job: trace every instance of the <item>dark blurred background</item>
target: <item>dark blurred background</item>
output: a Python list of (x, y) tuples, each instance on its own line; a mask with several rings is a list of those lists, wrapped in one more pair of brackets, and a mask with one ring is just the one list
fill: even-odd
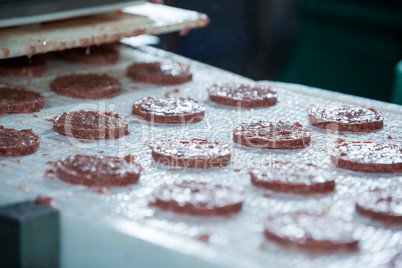
[[(165, 4), (206, 13), (212, 21), (206, 28), (192, 30), (187, 36), (180, 36), (176, 33), (163, 35), (159, 47), (214, 66), (231, 71), (256, 80), (266, 79), (297, 83), (387, 101), (402, 102), (402, 88), (398, 88), (398, 77), (395, 70), (397, 64), (402, 58), (402, 0), (255, 0), (204, 0), (200, 1), (188, 0), (165, 0)], [(402, 67), (400, 73), (402, 78)]]

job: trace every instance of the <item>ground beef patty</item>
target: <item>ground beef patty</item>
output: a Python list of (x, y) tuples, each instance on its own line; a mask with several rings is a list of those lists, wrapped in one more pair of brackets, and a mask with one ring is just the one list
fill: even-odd
[(147, 97), (138, 100), (134, 102), (132, 111), (134, 115), (144, 120), (162, 123), (193, 123), (202, 120), (204, 116), (205, 106), (194, 100), (189, 98), (177, 98), (173, 97), (165, 98), (151, 97)]
[(371, 172), (378, 172), (393, 173), (402, 172), (402, 145), (380, 144), (369, 142), (353, 142), (351, 143), (344, 143), (335, 147), (330, 157), (333, 164), (337, 167), (356, 171)]
[(140, 178), (141, 166), (133, 161), (133, 157), (127, 156), (124, 158), (108, 156), (99, 156), (81, 155), (71, 155), (65, 158), (58, 160), (54, 165), (56, 169), (56, 174), (58, 178), (64, 181), (75, 184), (80, 184), (90, 186), (116, 186), (132, 184), (137, 182)]
[(358, 241), (355, 237), (355, 227), (353, 223), (327, 214), (302, 211), (296, 212), (275, 214), (268, 217), (264, 223), (264, 232), (266, 237), (282, 244), (286, 246), (315, 251), (350, 250), (356, 250), (358, 246)]
[(45, 99), (40, 93), (25, 90), (25, 89), (20, 87), (9, 85), (0, 86), (0, 114), (7, 113), (31, 113), (40, 111), (44, 107)]
[(63, 135), (84, 139), (117, 139), (129, 134), (128, 129), (128, 123), (124, 118), (117, 114), (107, 113), (103, 113), (92, 111), (84, 111), (74, 111), (58, 115), (47, 121), (53, 122), (53, 130)]
[(399, 253), (395, 255), (392, 259), (390, 263), (390, 267), (395, 268), (401, 268), (402, 266), (402, 252), (399, 252)]
[(17, 77), (29, 77), (31, 76), (36, 77), (41, 77), (46, 68), (46, 63), (45, 59), (41, 56), (36, 55), (29, 59), (28, 57), (20, 57), (16, 58), (4, 59), (0, 60), (0, 76)]
[(236, 190), (226, 186), (211, 184), (205, 182), (191, 181), (182, 181), (169, 184), (163, 184), (154, 190), (153, 195), (156, 200), (155, 205), (163, 209), (176, 212), (197, 215), (202, 215), (206, 216), (211, 215), (223, 215), (240, 211), (244, 200), (244, 191)]
[(364, 193), (358, 196), (356, 203), (356, 211), (363, 215), (370, 217), (374, 219), (382, 221), (387, 224), (398, 224), (402, 223), (402, 210), (400, 209), (402, 206), (402, 190), (397, 190), (395, 191), (372, 191)]
[(61, 95), (69, 97), (80, 98), (88, 98), (97, 99), (112, 98), (120, 94), (121, 88), (121, 83), (116, 78), (112, 77), (105, 74), (69, 74), (71, 75), (57, 76), (50, 84), (52, 90)]
[(379, 112), (372, 108), (366, 107), (351, 106), (345, 105), (337, 106), (331, 105), (333, 106), (318, 107), (312, 106), (307, 109), (308, 117), (309, 121), (311, 124), (323, 129), (328, 129), (342, 131), (351, 131), (355, 132), (362, 131), (370, 131), (379, 129), (383, 127), (383, 116), (381, 112)]
[(114, 45), (106, 44), (97, 46), (93, 46), (86, 48), (83, 47), (70, 49), (59, 52), (58, 55), (62, 58), (70, 61), (83, 63), (94, 64), (116, 64), (119, 57), (119, 53), (117, 49), (116, 49)]
[(258, 148), (285, 149), (290, 149), (305, 148), (310, 144), (311, 138), (311, 131), (304, 128), (298, 123), (290, 124), (281, 122), (275, 123), (264, 121), (257, 121), (259, 122), (246, 123), (242, 123), (233, 130), (233, 140), (238, 143), (248, 146)]
[(0, 126), (0, 156), (20, 156), (30, 154), (38, 150), (40, 142), (40, 137), (33, 132), (32, 129), (17, 130), (13, 129), (4, 128), (4, 126)]
[(326, 169), (315, 166), (317, 165), (310, 164), (286, 162), (274, 162), (260, 168), (250, 168), (249, 173), (251, 176), (251, 182), (255, 185), (259, 187), (281, 192), (294, 193), (326, 193), (334, 190), (335, 186), (334, 178), (335, 174)]
[(181, 63), (175, 62), (136, 62), (127, 67), (127, 75), (136, 81), (143, 82), (158, 84), (167, 84), (165, 85), (181, 84), (192, 80), (192, 74), (190, 70), (190, 66)]
[(209, 96), (211, 100), (217, 103), (225, 105), (247, 107), (265, 107), (274, 105), (277, 101), (277, 96), (276, 92), (273, 88), (268, 85), (264, 84), (249, 85), (245, 84), (228, 82), (230, 83), (215, 84), (211, 86), (208, 90)]
[(189, 168), (210, 168), (226, 166), (230, 162), (231, 152), (228, 146), (215, 141), (211, 142), (205, 139), (186, 139), (163, 140), (149, 145), (152, 150), (152, 156), (155, 161), (163, 165), (182, 166)]

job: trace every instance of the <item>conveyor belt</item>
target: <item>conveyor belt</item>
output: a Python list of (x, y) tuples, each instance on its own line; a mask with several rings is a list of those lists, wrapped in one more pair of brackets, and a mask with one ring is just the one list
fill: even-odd
[[(120, 60), (117, 65), (105, 65), (97, 67), (71, 63), (49, 57), (48, 68), (43, 77), (34, 79), (28, 89), (44, 93), (47, 98), (45, 108), (35, 118), (32, 114), (4, 115), (0, 116), (0, 124), (16, 129), (31, 128), (42, 137), (40, 150), (32, 155), (0, 159), (0, 200), (4, 203), (32, 198), (38, 194), (54, 197), (58, 201), (62, 215), (62, 267), (106, 267), (115, 263), (117, 267), (335, 267), (375, 267), (385, 265), (395, 253), (402, 250), (402, 226), (385, 227), (381, 224), (356, 214), (354, 210), (354, 198), (361, 192), (376, 188), (391, 189), (402, 185), (402, 174), (370, 174), (337, 169), (330, 164), (328, 151), (337, 139), (398, 143), (402, 140), (400, 125), (402, 118), (402, 106), (291, 84), (268, 82), (278, 89), (279, 102), (271, 108), (243, 109), (222, 106), (209, 101), (206, 89), (212, 83), (223, 81), (251, 82), (246, 78), (160, 50), (147, 47), (136, 49), (122, 46)], [(309, 254), (301, 251), (286, 249), (266, 239), (263, 234), (263, 221), (266, 216), (281, 211), (322, 210), (357, 222), (360, 241), (360, 251), (355, 253)], [(204, 181), (215, 182), (246, 190), (246, 200), (241, 213), (228, 217), (202, 217), (179, 215), (148, 206), (151, 191), (161, 183), (190, 178)], [(138, 184), (127, 187), (112, 188), (102, 194), (96, 192), (97, 188), (89, 188), (44, 178), (45, 170), (51, 167), (45, 163), (74, 153), (116, 155), (133, 154), (144, 169)], [(272, 160), (286, 160), (300, 162), (311, 162), (337, 172), (336, 190), (333, 194), (304, 196), (278, 193), (259, 189), (252, 185), (246, 168)], [(201, 137), (229, 144), (232, 148), (232, 163), (226, 168), (207, 170), (156, 167), (152, 162), (150, 150), (144, 142), (172, 137)], [(130, 135), (115, 141), (74, 141), (52, 131), (52, 123), (44, 121), (60, 113), (82, 108), (112, 110), (129, 119)], [(283, 150), (253, 149), (232, 143), (231, 129), (239, 123), (258, 119), (298, 121), (313, 132), (311, 145), (305, 149), (293, 150)], [(386, 123), (383, 129), (369, 133), (330, 133), (308, 125), (305, 108), (311, 104), (322, 105), (338, 102), (348, 104), (367, 105), (383, 111)], [(147, 96), (160, 96), (176, 88), (180, 90), (175, 96), (189, 96), (206, 104), (206, 118), (198, 123), (184, 126), (157, 124), (141, 121), (131, 115), (131, 106), (134, 100)], [(105, 72), (120, 79), (123, 84), (123, 90), (120, 96), (106, 100), (83, 100), (64, 97), (53, 93), (47, 84), (57, 75), (74, 72)], [(125, 74), (125, 67), (133, 61), (150, 61), (171, 59), (190, 64), (194, 73), (193, 81), (182, 85), (174, 86), (161, 86), (132, 82)], [(0, 78), (0, 82), (13, 82), (24, 86), (26, 79), (10, 79)], [(203, 235), (210, 235), (208, 244), (196, 239)]]

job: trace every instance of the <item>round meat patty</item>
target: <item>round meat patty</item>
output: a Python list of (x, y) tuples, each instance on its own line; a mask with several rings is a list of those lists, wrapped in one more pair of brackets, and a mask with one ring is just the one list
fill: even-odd
[(124, 118), (117, 114), (107, 113), (103, 113), (92, 111), (84, 111), (74, 111), (58, 115), (47, 121), (53, 122), (53, 130), (63, 135), (83, 139), (117, 139), (129, 134), (128, 129), (128, 123)]
[(328, 129), (342, 131), (351, 131), (356, 132), (377, 130), (383, 128), (383, 117), (382, 113), (377, 111), (374, 108), (343, 105), (341, 106), (332, 106), (318, 107), (312, 106), (307, 109), (308, 117), (309, 121), (311, 124), (323, 129)]
[(71, 155), (65, 158), (58, 160), (54, 165), (56, 169), (56, 174), (58, 178), (69, 183), (76, 184), (80, 184), (88, 186), (118, 186), (136, 183), (140, 177), (140, 173), (142, 169), (140, 165), (134, 162), (132, 156), (126, 156), (125, 158), (106, 156), (97, 156), (81, 155)]
[(29, 59), (28, 57), (20, 57), (16, 58), (4, 59), (0, 60), (0, 76), (17, 77), (28, 77), (30, 76), (37, 77), (41, 77), (46, 68), (46, 63), (45, 59), (41, 56), (36, 55)]
[(152, 156), (155, 161), (163, 165), (182, 166), (189, 168), (212, 168), (225, 166), (230, 163), (231, 152), (228, 146), (215, 141), (214, 142), (210, 142), (205, 139), (175, 139), (173, 140), (162, 140), (153, 144), (149, 145), (152, 150)]
[(335, 147), (330, 157), (333, 164), (337, 167), (356, 171), (369, 172), (376, 172), (393, 173), (402, 172), (402, 145), (379, 144), (370, 142), (353, 142), (351, 143), (344, 143)]
[(181, 63), (175, 62), (136, 62), (127, 67), (127, 75), (136, 81), (143, 82), (158, 84), (164, 84), (168, 85), (181, 84), (192, 80), (192, 74), (190, 70), (190, 66)]
[(260, 148), (283, 149), (292, 149), (305, 148), (310, 144), (311, 138), (311, 131), (304, 128), (298, 123), (290, 124), (281, 122), (275, 123), (264, 121), (257, 121), (259, 122), (246, 123), (242, 123), (233, 130), (233, 140), (238, 143), (251, 147)]
[(349, 221), (322, 213), (311, 213), (302, 211), (288, 213), (276, 214), (268, 217), (264, 223), (264, 232), (266, 237), (282, 244), (286, 246), (315, 251), (354, 250), (358, 248), (358, 241), (355, 237), (355, 225)]
[(25, 90), (25, 89), (20, 87), (8, 85), (3, 85), (5, 86), (0, 86), (0, 114), (7, 113), (31, 113), (40, 111), (44, 107), (45, 99), (40, 93)]
[(398, 224), (402, 223), (402, 190), (396, 191), (372, 191), (361, 194), (357, 199), (356, 204), (356, 211), (363, 215), (370, 217), (374, 219), (382, 221), (388, 224)]
[(4, 126), (0, 126), (0, 156), (21, 156), (33, 153), (39, 149), (40, 137), (33, 132), (32, 129), (17, 130), (13, 129), (4, 128)]
[(121, 83), (115, 78), (109, 76), (105, 74), (69, 74), (71, 75), (57, 76), (50, 84), (52, 90), (61, 95), (69, 97), (78, 98), (88, 98), (97, 99), (112, 98), (120, 94), (121, 88)]
[(189, 98), (177, 98), (173, 97), (165, 98), (151, 97), (147, 97), (138, 100), (134, 102), (133, 107), (133, 114), (142, 119), (149, 121), (157, 122), (162, 123), (194, 123), (202, 120), (204, 116), (205, 106), (194, 100)]
[(401, 252), (397, 254), (392, 258), (392, 259), (390, 263), (390, 267), (395, 268), (401, 268), (402, 266), (402, 252)]
[(59, 52), (58, 55), (62, 58), (70, 61), (83, 63), (94, 64), (116, 64), (119, 57), (119, 53), (117, 49), (116, 49), (114, 45), (106, 44), (97, 46), (92, 46), (88, 48), (83, 47), (70, 49)]
[(247, 107), (264, 107), (271, 106), (277, 103), (277, 97), (276, 90), (269, 86), (270, 85), (262, 84), (250, 85), (238, 83), (230, 83), (215, 84), (211, 86), (208, 90), (209, 96), (211, 100), (217, 103), (225, 105)]
[(189, 181), (183, 181), (170, 184), (162, 184), (161, 186), (154, 190), (153, 195), (156, 200), (155, 205), (165, 210), (173, 211), (179, 213), (208, 216), (209, 215), (223, 215), (238, 212), (241, 210), (244, 199), (244, 191), (236, 190), (226, 186), (210, 184), (205, 182)]
[(251, 181), (255, 186), (281, 192), (294, 193), (324, 193), (334, 191), (335, 185), (334, 178), (335, 174), (326, 169), (315, 166), (317, 165), (310, 164), (286, 162), (274, 162), (260, 168), (250, 168), (249, 173), (251, 176)]

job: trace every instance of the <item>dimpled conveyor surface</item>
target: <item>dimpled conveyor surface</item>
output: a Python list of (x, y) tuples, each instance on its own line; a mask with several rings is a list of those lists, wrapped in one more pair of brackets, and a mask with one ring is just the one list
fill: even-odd
[[(151, 231), (140, 234), (143, 240), (153, 241), (172, 251), (168, 254), (188, 254), (213, 264), (230, 267), (265, 267), (269, 265), (273, 267), (367, 267), (387, 265), (392, 256), (402, 250), (402, 226), (385, 227), (380, 223), (361, 216), (355, 212), (354, 201), (359, 194), (370, 189), (392, 189), (402, 186), (402, 174), (370, 174), (339, 169), (332, 165), (328, 154), (337, 141), (368, 141), (395, 144), (402, 140), (400, 125), (402, 121), (402, 107), (381, 102), (290, 84), (266, 82), (278, 90), (278, 103), (271, 107), (254, 109), (223, 106), (210, 101), (208, 97), (207, 88), (216, 82), (252, 82), (246, 78), (163, 51), (147, 47), (137, 49), (121, 46), (119, 62), (115, 65), (92, 66), (67, 62), (56, 58), (48, 58), (49, 64), (42, 78), (34, 78), (28, 89), (42, 93), (47, 99), (43, 111), (32, 114), (8, 114), (0, 116), (0, 124), (8, 128), (23, 129), (31, 128), (42, 138), (40, 149), (31, 156), (0, 158), (0, 195), (7, 189), (19, 196), (33, 196), (41, 194), (53, 197), (58, 203), (61, 210), (76, 210), (86, 219), (107, 219), (109, 223), (124, 222), (124, 226), (136, 226)], [(297, 210), (323, 211), (354, 221), (358, 225), (356, 235), (360, 240), (360, 252), (344, 253), (313, 254), (293, 249), (287, 249), (266, 239), (263, 233), (263, 223), (268, 215)], [(245, 202), (241, 212), (227, 217), (207, 217), (183, 215), (163, 211), (148, 205), (152, 200), (152, 191), (161, 184), (179, 180), (196, 180), (222, 184), (245, 190)], [(144, 169), (138, 184), (101, 190), (78, 185), (71, 185), (60, 180), (44, 178), (44, 173), (51, 166), (45, 163), (71, 154), (99, 154), (117, 156), (132, 154)], [(270, 161), (283, 161), (308, 162), (327, 168), (336, 174), (336, 187), (334, 193), (313, 195), (298, 195), (278, 193), (257, 188), (251, 184), (247, 168), (259, 166)], [(153, 163), (147, 142), (172, 138), (206, 138), (228, 144), (232, 151), (232, 161), (227, 167), (216, 169), (186, 169), (179, 167), (161, 167)], [(61, 113), (79, 109), (117, 112), (128, 120), (130, 135), (111, 141), (86, 141), (70, 139), (52, 131), (52, 123), (45, 121)], [(237, 144), (232, 141), (232, 129), (240, 123), (260, 120), (298, 122), (312, 131), (312, 142), (306, 149), (276, 150), (252, 148)], [(319, 129), (308, 124), (306, 109), (311, 103), (319, 106), (336, 104), (367, 105), (383, 112), (385, 125), (383, 129), (369, 133), (333, 132)], [(135, 100), (149, 96), (163, 97), (165, 93), (178, 89), (172, 96), (193, 98), (206, 106), (205, 118), (199, 122), (185, 125), (169, 125), (142, 121), (132, 115), (132, 104)], [(123, 85), (121, 94), (114, 98), (105, 100), (77, 99), (60, 96), (50, 90), (49, 83), (56, 75), (67, 74), (72, 72), (81, 73), (91, 72), (106, 73), (119, 79)], [(126, 76), (126, 68), (132, 61), (152, 61), (165, 59), (176, 60), (190, 65), (194, 74), (192, 81), (181, 85), (165, 86), (134, 82)], [(0, 77), (0, 81), (26, 86), (26, 79), (12, 79)], [(154, 231), (165, 235), (156, 241), (152, 235)], [(207, 243), (198, 240), (199, 236), (209, 238)]]

